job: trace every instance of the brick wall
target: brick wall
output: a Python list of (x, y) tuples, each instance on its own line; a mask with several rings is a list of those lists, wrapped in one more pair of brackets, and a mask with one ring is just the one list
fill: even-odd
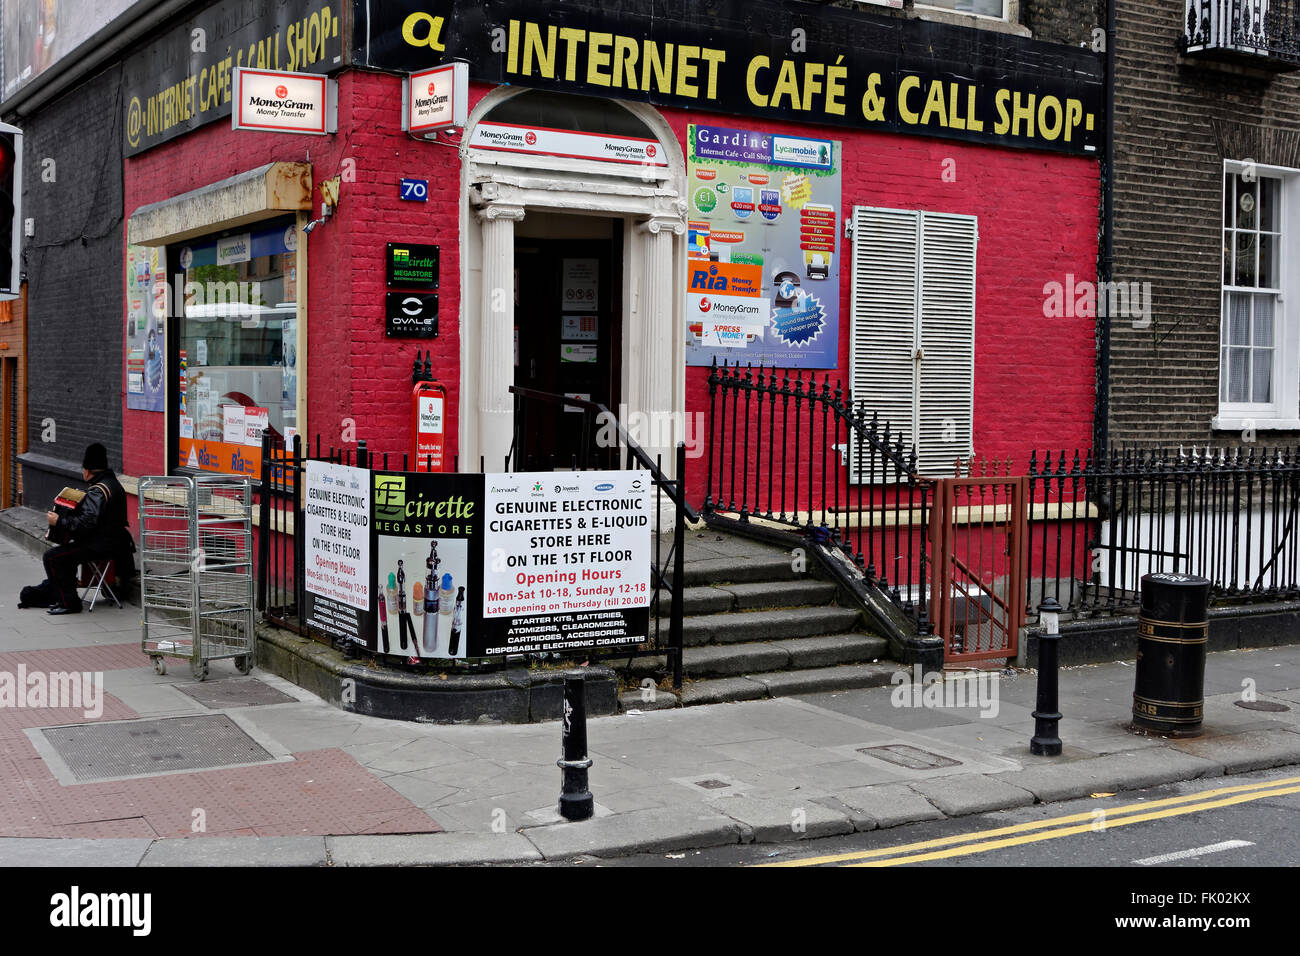
[[(66, 462), (74, 471), (79, 469), (85, 445), (98, 440), (107, 447), (111, 465), (120, 465), (122, 452), (123, 354), (122, 165), (118, 69), (113, 68), (93, 78), (19, 123), (25, 131), (23, 217), (35, 219), (35, 237), (25, 240), (25, 268), (28, 284), (28, 428), (30, 453)], [(61, 477), (43, 482), (38, 478), (28, 483), (28, 502), (44, 507), (46, 485), (67, 483)]]
[[(1272, 79), (1227, 73), (1196, 64), (1180, 65), (1176, 44), (1182, 35), (1184, 6), (1159, 0), (1120, 0), (1118, 10), (1116, 98), (1115, 279), (1152, 282), (1153, 318), (1150, 328), (1140, 329), (1123, 320), (1113, 323), (1109, 437), (1113, 442), (1165, 447), (1191, 443), (1235, 446), (1241, 443), (1241, 432), (1211, 431), (1210, 423), (1217, 410), (1222, 241), (1221, 237), (1223, 160), (1252, 158), (1261, 163), (1300, 167), (1295, 124), (1300, 112), (1300, 80), (1294, 73)], [(1256, 439), (1263, 445), (1294, 443), (1300, 434), (1260, 431)], [(1296, 269), (1294, 256), (1284, 268)]]

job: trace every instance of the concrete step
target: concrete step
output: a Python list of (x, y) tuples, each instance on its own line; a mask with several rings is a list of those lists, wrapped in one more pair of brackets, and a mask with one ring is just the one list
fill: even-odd
[[(888, 654), (888, 641), (873, 634), (846, 633), (816, 637), (796, 638), (776, 641), (684, 647), (683, 660), (684, 675), (691, 679), (733, 676), (785, 669), (808, 669), (848, 663), (863, 663), (881, 660)], [(631, 677), (640, 678), (665, 671), (668, 665), (666, 656), (636, 657), (627, 672)]]
[(795, 580), (804, 576), (808, 558), (800, 564), (800, 570), (796, 570), (794, 559), (788, 555), (777, 552), (770, 554), (714, 558), (690, 561), (685, 565), (683, 578), (687, 587), (723, 584)]
[[(683, 606), (685, 615), (697, 615), (766, 608), (826, 605), (836, 597), (837, 589), (832, 582), (805, 578), (787, 581), (688, 587), (683, 591)], [(670, 595), (664, 595), (661, 600), (670, 600)]]
[(684, 684), (680, 696), (683, 706), (751, 700), (888, 685), (900, 665), (891, 663), (857, 664), (801, 670), (754, 673), (743, 676), (689, 681)]
[(832, 607), (802, 607), (788, 610), (740, 611), (729, 613), (694, 616), (683, 619), (683, 645), (689, 647), (711, 644), (730, 644), (746, 642), (808, 637), (840, 633), (854, 627), (858, 621), (859, 613), (855, 609)]

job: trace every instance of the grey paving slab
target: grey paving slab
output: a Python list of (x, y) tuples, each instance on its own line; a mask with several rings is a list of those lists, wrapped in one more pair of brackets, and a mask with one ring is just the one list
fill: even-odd
[(929, 729), (914, 735), (922, 738), (973, 749), (983, 749), (1006, 756), (1029, 754), (1029, 740), (1032, 735), (1032, 726), (1025, 730), (1015, 729), (983, 723), (969, 723)]
[(782, 738), (713, 745), (707, 748), (727, 759), (736, 760), (772, 769), (812, 766), (842, 760), (840, 756), (825, 749)]
[(78, 838), (52, 839), (4, 838), (0, 841), (0, 866), (36, 867), (41, 866), (76, 867), (133, 867), (138, 865), (153, 841), (149, 839), (82, 839)]
[(157, 840), (149, 849), (139, 865), (146, 867), (275, 866), (322, 866), (326, 864), (325, 838), (320, 836), (230, 837), (207, 837)]
[(746, 826), (706, 805), (697, 804), (673, 807), (654, 808), (576, 823), (566, 823), (543, 827), (531, 827), (522, 831), (549, 861), (581, 855), (610, 856), (647, 852), (660, 852), (750, 842), (752, 834)]
[(1136, 789), (1179, 781), (1223, 775), (1224, 768), (1221, 763), (1186, 754), (1171, 748), (1155, 747), (1133, 752), (1111, 754), (1084, 760), (1069, 761), (1062, 758), (1035, 757), (1021, 770), (999, 775), (1002, 781), (1033, 793), (1040, 803), (1078, 798), (1094, 792)]
[(411, 834), (392, 836), (331, 836), (324, 839), (331, 863), (336, 866), (420, 866), (477, 865), (523, 863), (541, 860), (541, 854), (527, 838), (516, 832), (457, 833)]
[(899, 784), (884, 784), (867, 787), (851, 788), (839, 791), (833, 795), (839, 802), (859, 812), (853, 819), (855, 829), (861, 832), (878, 828), (882, 829), (924, 820), (943, 819), (943, 814), (921, 794), (907, 786)]
[(753, 832), (753, 842), (765, 843), (786, 842), (853, 833), (853, 824), (848, 815), (813, 802), (807, 798), (797, 799), (791, 797), (781, 800), (745, 795), (719, 797), (709, 803), (712, 808), (731, 817)]
[(1034, 801), (1034, 795), (1028, 791), (1004, 782), (997, 777), (980, 774), (956, 774), (949, 776), (911, 783), (910, 787), (920, 793), (946, 815), (951, 817), (990, 812), (996, 810), (1031, 805)]
[(440, 826), (449, 832), (478, 833), (512, 832), (533, 822), (528, 814), (539, 806), (535, 799), (516, 799), (494, 797), (482, 799), (474, 791), (467, 791), (464, 795), (472, 798), (422, 809)]
[(389, 751), (363, 761), (367, 767), (397, 773), (441, 767), (463, 762), (473, 755), (464, 749), (437, 739), (417, 738)]
[(811, 694), (800, 695), (795, 699), (829, 710), (891, 728), (897, 731), (920, 731), (928, 728), (958, 725), (968, 722), (968, 716), (957, 710), (948, 711), (925, 708), (899, 708), (891, 706), (889, 688), (881, 688), (867, 691)]
[(1284, 729), (1268, 729), (1201, 739), (1189, 739), (1171, 740), (1168, 745), (1184, 753), (1223, 765), (1227, 773), (1232, 774), (1300, 763), (1300, 734)]
[(900, 775), (882, 767), (870, 765), (862, 760), (841, 760), (834, 762), (800, 767), (796, 770), (787, 772), (787, 776), (796, 778), (802, 786), (833, 792), (843, 789), (889, 782), (898, 782), (903, 779)]
[(464, 794), (464, 790), (435, 781), (396, 773), (387, 775), (382, 778), (383, 782), (406, 798), (417, 807), (426, 808), (437, 805), (455, 796)]

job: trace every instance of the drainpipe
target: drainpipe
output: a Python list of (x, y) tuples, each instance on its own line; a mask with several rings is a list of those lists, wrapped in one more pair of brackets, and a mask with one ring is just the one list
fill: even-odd
[[(1101, 171), (1101, 240), (1098, 270), (1100, 282), (1111, 283), (1113, 276), (1114, 140), (1116, 10), (1117, 0), (1107, 0), (1105, 66), (1104, 75), (1105, 117), (1103, 155)], [(1094, 460), (1100, 460), (1109, 445), (1109, 428), (1111, 335), (1110, 296), (1098, 294), (1098, 316), (1096, 332), (1097, 349), (1096, 402), (1094, 421)]]

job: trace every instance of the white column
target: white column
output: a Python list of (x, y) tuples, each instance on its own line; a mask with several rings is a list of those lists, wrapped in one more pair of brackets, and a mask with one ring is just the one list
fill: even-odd
[[(523, 205), (496, 199), (479, 208), (483, 243), (480, 308), (478, 398), (478, 446), (488, 471), (500, 470), (511, 445), (513, 428), (513, 400), (508, 388), (514, 383), (514, 224), (525, 216)], [(477, 470), (479, 462), (473, 462), (470, 470)]]
[(630, 421), (628, 427), (641, 426), (631, 432), (652, 459), (661, 454), (665, 473), (672, 475), (675, 442), (684, 439), (683, 423), (674, 399), (674, 324), (673, 305), (677, 289), (673, 266), (674, 257), (673, 238), (684, 234), (685, 224), (679, 216), (656, 215), (635, 227), (643, 236), (643, 263), (639, 306), (634, 333), (629, 338), (634, 374), (629, 376), (630, 393), (626, 400)]

